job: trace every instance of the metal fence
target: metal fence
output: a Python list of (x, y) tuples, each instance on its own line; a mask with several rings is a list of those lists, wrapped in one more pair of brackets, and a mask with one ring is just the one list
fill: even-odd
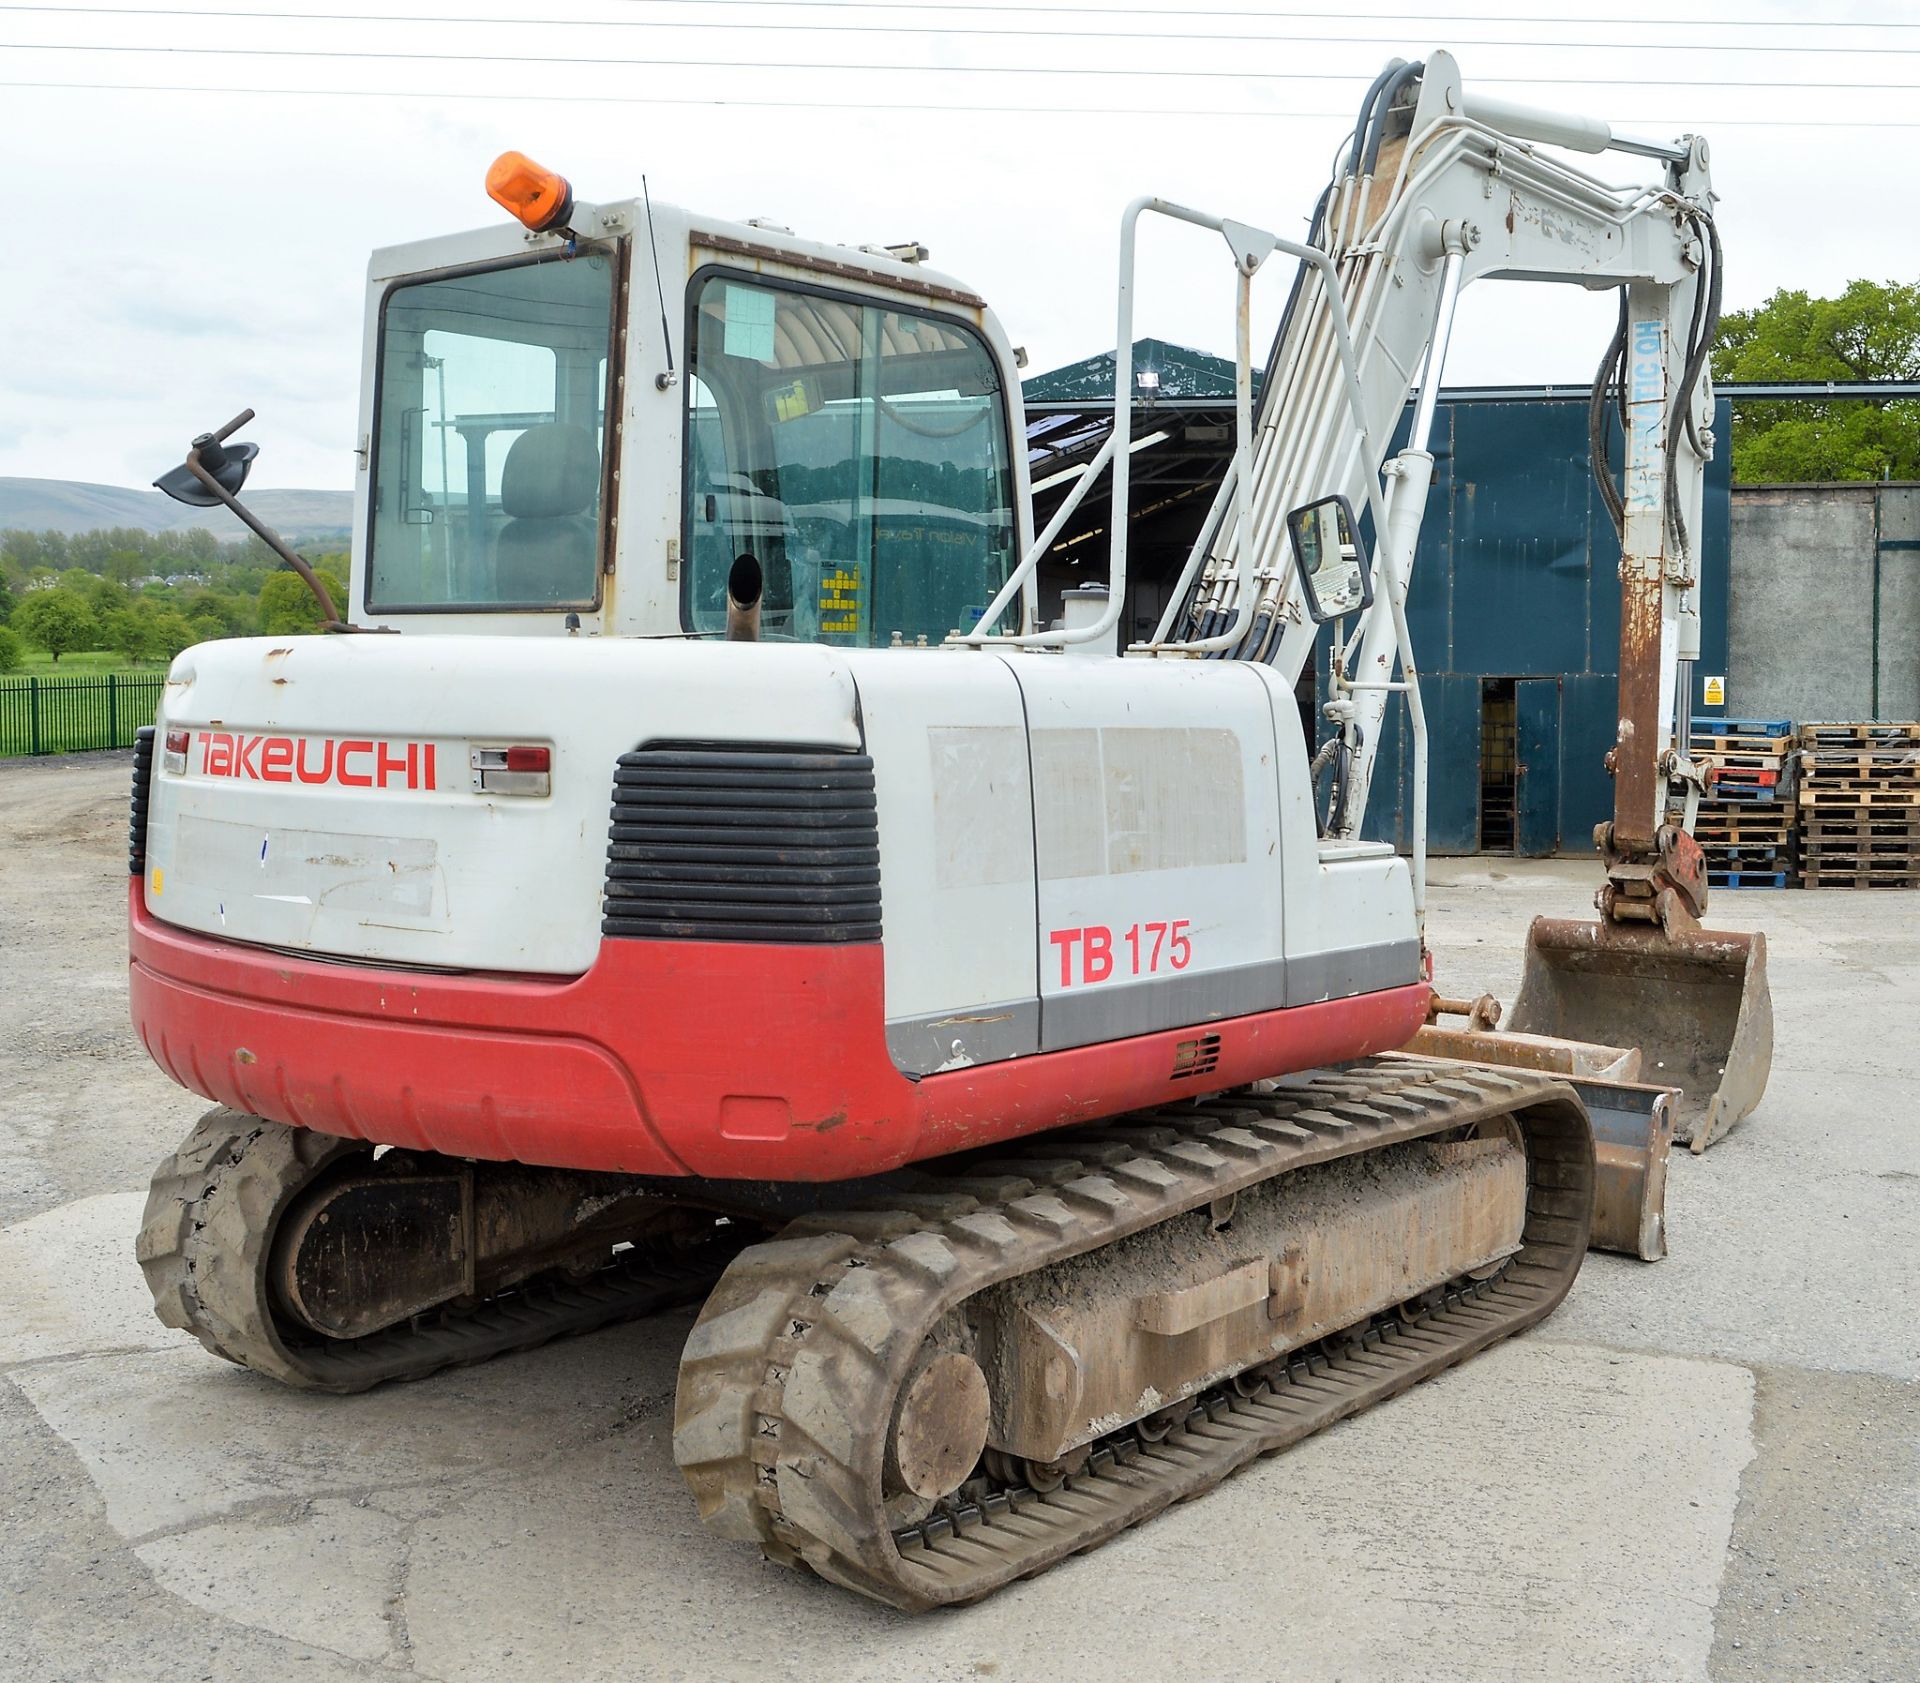
[(37, 676), (0, 678), (0, 757), (55, 754), (133, 746), (136, 731), (153, 722), (165, 684), (164, 672), (145, 674), (114, 674), (42, 678)]

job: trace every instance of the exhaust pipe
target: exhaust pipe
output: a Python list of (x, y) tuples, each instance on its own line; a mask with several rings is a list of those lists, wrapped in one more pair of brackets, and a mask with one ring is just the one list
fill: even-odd
[(742, 552), (735, 560), (729, 572), (727, 586), (726, 639), (730, 641), (758, 641), (760, 637), (761, 606), (764, 588), (764, 575), (760, 564), (750, 552)]

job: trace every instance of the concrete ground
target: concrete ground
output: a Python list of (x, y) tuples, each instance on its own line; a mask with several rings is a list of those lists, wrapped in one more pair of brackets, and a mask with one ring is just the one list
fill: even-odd
[[(1920, 1167), (1920, 894), (1840, 891), (1722, 894), (1717, 921), (1768, 932), (1779, 1045), (1765, 1104), (1705, 1159), (1675, 1158), (1669, 1198), (1672, 1257), (1653, 1266), (1595, 1253), (1563, 1309), (1534, 1333), (1237, 1478), (1211, 1495), (975, 1609), (909, 1620), (705, 1537), (670, 1460), (671, 1391), (686, 1314), (354, 1399), (302, 1397), (219, 1362), (154, 1321), (131, 1251), (148, 1171), (204, 1108), (149, 1065), (125, 1026), (122, 930), (125, 756), (0, 767), (0, 1490), (0, 1679), (266, 1679), (1042, 1679), (1645, 1680), (1908, 1679), (1920, 1677)], [(1511, 995), (1525, 923), (1537, 911), (1578, 914), (1595, 880), (1590, 862), (1437, 861), (1432, 925), (1447, 990)]]

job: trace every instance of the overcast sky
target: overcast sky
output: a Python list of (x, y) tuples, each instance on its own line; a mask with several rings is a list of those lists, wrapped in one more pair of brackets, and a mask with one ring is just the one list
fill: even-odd
[[(1297, 237), (1365, 84), (1388, 56), (1451, 47), (1468, 82), (1508, 98), (1590, 113), (1659, 139), (1693, 129), (1712, 137), (1731, 309), (1789, 287), (1832, 292), (1852, 278), (1920, 275), (1920, 218), (1911, 160), (1920, 141), (1917, 1), (1730, 0), (1672, 15), (1656, 0), (1493, 0), (1468, 0), (1452, 14), (1387, 0), (1371, 13), (1225, 0), (1208, 9), (1145, 4), (806, 4), (799, 0), (392, 0), (201, 0), (201, 15), (142, 1), (27, 7), (0, 0), (0, 147), (11, 230), (0, 249), (0, 472), (142, 485), (180, 456), (188, 436), (252, 405), (261, 487), (350, 487), (365, 259), (373, 247), (498, 220), (481, 182), (494, 155), (514, 146), (566, 173), (587, 200), (636, 195), (644, 171), (657, 198), (737, 217), (767, 215), (827, 241), (927, 243), (936, 263), (984, 292), (1037, 371), (1111, 347), (1117, 216), (1129, 197), (1150, 190)], [(1464, 297), (1448, 381), (1586, 381), (1611, 326), (1612, 303), (1567, 289), (1486, 283)], [(1210, 237), (1164, 225), (1150, 229), (1137, 331), (1230, 352), (1231, 272)], [(1610, 154), (1598, 170), (1616, 180), (1641, 175), (1641, 161)], [(1269, 331), (1286, 278), (1275, 264), (1262, 302)]]

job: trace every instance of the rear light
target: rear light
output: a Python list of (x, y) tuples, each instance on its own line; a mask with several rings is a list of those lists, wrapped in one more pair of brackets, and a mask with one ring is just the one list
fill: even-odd
[(183, 776), (187, 768), (186, 757), (190, 742), (190, 732), (183, 729), (170, 729), (165, 732), (162, 759), (162, 769), (166, 772)]
[(551, 793), (551, 748), (546, 746), (475, 747), (471, 753), (472, 786), (475, 792), (497, 795), (545, 797)]

